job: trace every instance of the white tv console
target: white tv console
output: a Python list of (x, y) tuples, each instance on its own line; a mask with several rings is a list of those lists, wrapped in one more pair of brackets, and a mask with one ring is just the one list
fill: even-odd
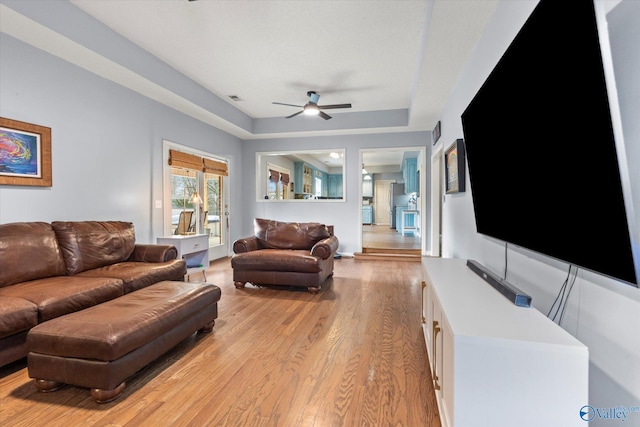
[(424, 273), (422, 300), (423, 328), (442, 426), (447, 427), (495, 427), (584, 426), (585, 421), (580, 418), (580, 409), (588, 403), (588, 348), (572, 336), (535, 309), (516, 306), (469, 269), (464, 259), (423, 258), (422, 264)]

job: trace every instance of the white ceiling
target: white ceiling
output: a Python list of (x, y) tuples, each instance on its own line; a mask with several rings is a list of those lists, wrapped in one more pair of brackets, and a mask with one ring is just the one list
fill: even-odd
[[(408, 110), (408, 122), (401, 126), (394, 126), (385, 131), (431, 130), (439, 119), (442, 108), (478, 38), (495, 8), (497, 0), (303, 0), (291, 1), (269, 0), (197, 0), (70, 0), (73, 4), (228, 102), (253, 119), (282, 118), (298, 111), (293, 107), (273, 105), (273, 101), (301, 105), (307, 102), (306, 91), (315, 90), (321, 95), (319, 105), (349, 103), (354, 107), (348, 110), (326, 110), (334, 118), (340, 114), (377, 112), (379, 118), (389, 110)], [(373, 131), (361, 127), (356, 130), (343, 126), (339, 129), (326, 128), (309, 134), (332, 134), (365, 133)], [(300, 115), (287, 121), (324, 120), (320, 118)], [(286, 137), (287, 129), (278, 133), (254, 137)], [(300, 130), (292, 126), (291, 135), (301, 135)], [(239, 97), (239, 102), (228, 98), (232, 95)], [(327, 126), (338, 121), (329, 120)], [(375, 121), (369, 127), (375, 129)]]

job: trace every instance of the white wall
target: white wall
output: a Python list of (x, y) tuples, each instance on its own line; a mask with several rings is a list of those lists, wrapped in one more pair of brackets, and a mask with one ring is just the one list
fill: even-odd
[[(52, 188), (0, 186), (0, 222), (71, 220), (121, 220), (134, 222), (138, 242), (155, 242), (155, 238), (163, 234), (162, 209), (155, 209), (154, 201), (163, 199), (162, 162), (162, 139), (167, 140), (230, 158), (232, 218), (241, 203), (238, 189), (242, 187), (243, 176), (240, 172), (241, 141), (221, 131), (6, 35), (0, 36), (0, 116), (52, 128)], [(239, 236), (240, 223), (232, 221), (231, 236)]]
[(245, 235), (253, 234), (253, 218), (257, 217), (285, 221), (316, 221), (334, 225), (334, 232), (340, 242), (339, 252), (352, 253), (359, 250), (359, 234), (361, 230), (360, 216), (362, 207), (360, 195), (361, 164), (360, 150), (374, 148), (399, 147), (429, 147), (431, 138), (430, 132), (409, 132), (401, 133), (316, 137), (243, 141), (242, 148), (243, 168), (247, 176), (253, 177), (255, 173), (255, 160), (257, 152), (336, 149), (345, 149), (345, 164), (346, 172), (343, 178), (346, 191), (344, 201), (312, 200), (272, 201), (256, 200), (256, 184), (254, 179), (244, 183), (242, 200), (244, 229)]
[[(580, 270), (561, 326), (589, 347), (590, 355), (590, 404), (600, 408), (619, 406), (640, 406), (640, 295), (640, 290), (593, 273)], [(502, 1), (496, 10), (448, 102), (442, 116), (443, 132), (440, 144), (445, 144), (463, 136), (460, 116), (537, 3), (537, 1)], [(476, 234), (471, 191), (455, 195), (447, 195), (443, 210), (443, 256), (475, 259), (501, 276), (505, 268), (505, 244)], [(568, 265), (524, 249), (508, 247), (508, 281), (531, 295), (535, 308), (547, 314), (567, 274)], [(633, 146), (633, 150), (627, 150), (630, 165), (640, 165), (640, 139), (637, 132), (633, 135), (625, 135), (627, 146)], [(636, 172), (632, 180), (635, 197), (640, 193), (640, 175)], [(640, 413), (630, 415), (626, 425), (640, 425)], [(640, 109), (636, 104), (628, 114), (638, 119)], [(593, 420), (590, 425), (611, 425), (609, 420)], [(632, 77), (638, 86), (638, 66)], [(531, 401), (533, 410), (544, 410)], [(593, 233), (607, 232), (594, 226)], [(592, 248), (600, 251), (606, 256), (606, 248)], [(638, 41), (631, 44), (637, 52)], [(499, 117), (496, 117), (495, 126), (499, 126)], [(572, 408), (578, 417), (579, 408)], [(471, 187), (467, 175), (467, 189)], [(633, 96), (637, 103), (638, 91)], [(514, 381), (514, 393), (518, 384)], [(636, 23), (640, 17), (634, 17)]]

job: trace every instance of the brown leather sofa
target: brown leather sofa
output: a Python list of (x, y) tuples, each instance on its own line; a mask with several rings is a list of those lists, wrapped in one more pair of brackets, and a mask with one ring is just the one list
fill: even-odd
[(26, 356), (26, 336), (29, 330), (38, 324), (54, 318), (90, 307), (164, 280), (183, 280), (186, 270), (185, 260), (177, 259), (177, 249), (170, 245), (136, 244), (133, 223), (112, 221), (105, 222), (85, 221), (81, 222), (27, 222), (0, 224), (0, 367)]
[(334, 257), (339, 245), (338, 238), (331, 233), (326, 225), (314, 222), (301, 223), (295, 222), (284, 222), (255, 218), (254, 223), (254, 235), (236, 240), (233, 246), (234, 254), (231, 260), (235, 288), (243, 288), (247, 282), (257, 285), (282, 285), (306, 287), (313, 294), (318, 293), (323, 282), (329, 277), (333, 275)]

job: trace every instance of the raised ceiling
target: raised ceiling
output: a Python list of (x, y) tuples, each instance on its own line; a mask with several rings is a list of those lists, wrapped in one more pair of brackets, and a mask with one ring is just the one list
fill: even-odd
[[(282, 138), (295, 136), (338, 135), (431, 130), (439, 119), (444, 105), (480, 35), (493, 12), (498, 0), (262, 0), (197, 0), (49, 0), (41, 1), (8, 1), (0, 4), (0, 30), (6, 33), (243, 139)], [(352, 103), (352, 109), (326, 111), (334, 117), (330, 120), (300, 115), (290, 119), (283, 118), (296, 112), (296, 108), (272, 104), (273, 101), (301, 105), (306, 103), (308, 90), (316, 90), (321, 96), (319, 104)], [(110, 33), (101, 23), (118, 34)], [(148, 53), (158, 58), (150, 61)]]
[[(324, 121), (318, 117), (296, 117), (285, 121), (284, 117), (296, 112), (297, 108), (273, 105), (273, 101), (302, 105), (307, 101), (306, 91), (315, 90), (321, 95), (319, 104), (352, 103), (352, 109), (326, 111), (335, 118), (343, 114), (379, 112), (374, 118), (389, 111), (406, 111), (403, 124), (389, 120), (391, 130), (431, 130), (439, 118), (440, 111), (478, 37), (495, 7), (496, 1), (470, 0), (422, 1), (335, 1), (305, 0), (301, 1), (135, 0), (120, 1), (104, 0), (70, 0), (76, 6), (179, 71), (254, 119), (278, 119), (277, 135), (286, 133), (290, 124), (293, 132), (300, 133), (298, 121)], [(350, 133), (350, 128), (339, 130), (332, 133)], [(361, 129), (376, 128), (375, 121)], [(322, 126), (330, 130), (332, 120)], [(344, 126), (344, 121), (335, 120), (337, 126)]]

